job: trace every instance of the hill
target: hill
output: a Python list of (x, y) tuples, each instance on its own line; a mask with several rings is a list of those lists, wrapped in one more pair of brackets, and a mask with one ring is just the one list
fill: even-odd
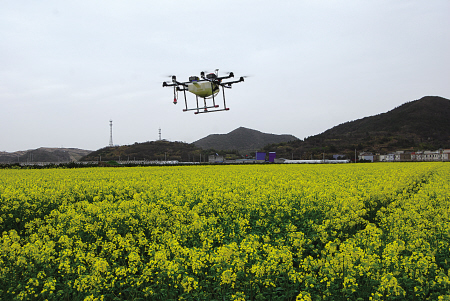
[(208, 155), (218, 153), (222, 155), (226, 155), (226, 159), (238, 159), (244, 154), (253, 152), (269, 143), (276, 143), (284, 141), (297, 140), (297, 138), (291, 135), (280, 135), (268, 134), (241, 127), (227, 134), (216, 134), (210, 135), (191, 144), (180, 142), (172, 142), (165, 140), (152, 141), (141, 143), (136, 143), (129, 145), (102, 148), (87, 155), (80, 159), (82, 161), (103, 161), (146, 160), (150, 161), (177, 160), (181, 162), (192, 162), (207, 161)]
[(236, 150), (243, 154), (248, 153), (252, 153), (268, 144), (278, 143), (299, 140), (295, 136), (289, 135), (279, 135), (266, 133), (242, 127), (240, 127), (226, 134), (212, 134), (193, 142), (193, 144), (204, 149), (227, 150)]
[(388, 112), (340, 124), (320, 134), (309, 137), (305, 139), (284, 144), (271, 145), (264, 148), (265, 151), (277, 151), (277, 157), (283, 156), (289, 158), (309, 158), (313, 157), (322, 158), (323, 154), (341, 153), (354, 154), (355, 149), (359, 152), (363, 151), (378, 152), (388, 152), (396, 150), (408, 150), (450, 148), (450, 117), (450, 100), (436, 96), (427, 96), (417, 100), (408, 102)]
[(78, 161), (82, 157), (93, 151), (89, 150), (85, 150), (74, 148), (54, 148), (42, 147), (40, 148), (31, 150), (12, 152), (0, 152), (0, 162), (3, 163), (30, 162), (67, 162)]
[(159, 140), (157, 141), (152, 141), (141, 143), (135, 143), (131, 145), (127, 145), (111, 147), (106, 147), (93, 152), (81, 159), (81, 161), (107, 161), (113, 160), (117, 161), (122, 160), (143, 160), (154, 161), (158, 160), (161, 161), (165, 160), (192, 161), (199, 161), (201, 156), (203, 162), (206, 157), (205, 152), (201, 149), (192, 144), (181, 142), (172, 142), (165, 140)]

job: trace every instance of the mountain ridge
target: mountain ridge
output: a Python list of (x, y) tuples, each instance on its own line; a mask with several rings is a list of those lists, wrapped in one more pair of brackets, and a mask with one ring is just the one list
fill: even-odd
[(426, 96), (416, 100), (407, 102), (387, 112), (343, 123), (333, 127), (319, 134), (305, 138), (306, 139), (283, 144), (276, 144), (264, 147), (264, 151), (275, 151), (282, 156), (306, 159), (315, 158), (322, 158), (324, 154), (337, 153), (347, 154), (350, 158), (356, 150), (360, 152), (364, 151), (378, 153), (389, 152), (399, 150), (405, 150), (409, 151), (429, 149), (450, 148), (450, 117), (450, 100), (439, 96)]
[(75, 148), (61, 148), (43, 147), (23, 151), (9, 152), (0, 152), (0, 163), (9, 163), (32, 162), (68, 162), (77, 161), (86, 155), (92, 152), (91, 150), (86, 150)]
[(113, 160), (118, 161), (132, 161), (136, 160), (141, 161), (167, 161), (188, 161), (205, 159), (206, 156), (202, 149), (199, 148), (194, 145), (178, 141), (173, 142), (165, 140), (159, 140), (155, 141), (149, 141), (141, 143), (136, 142), (135, 144), (110, 147), (104, 147), (89, 154), (80, 159), (82, 161), (109, 161)]
[(193, 142), (193, 144), (204, 149), (227, 150), (236, 150), (243, 153), (247, 153), (254, 152), (260, 148), (268, 144), (286, 142), (294, 140), (298, 140), (298, 138), (289, 134), (280, 134), (282, 135), (261, 132), (253, 129), (246, 128), (241, 126), (226, 134), (212, 134)]

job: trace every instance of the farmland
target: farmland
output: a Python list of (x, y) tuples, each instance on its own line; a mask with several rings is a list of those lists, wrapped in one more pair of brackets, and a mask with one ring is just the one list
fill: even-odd
[(424, 163), (317, 165), (281, 165), (102, 168), (32, 170), (0, 170), (0, 300), (318, 300), (450, 300), (450, 163)]

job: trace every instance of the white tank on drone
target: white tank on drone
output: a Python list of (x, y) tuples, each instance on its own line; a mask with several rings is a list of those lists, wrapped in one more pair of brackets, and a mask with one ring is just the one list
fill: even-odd
[[(187, 84), (188, 86), (188, 91), (198, 96), (199, 97), (205, 98), (206, 97), (210, 97), (212, 94), (217, 94), (219, 91), (219, 87), (210, 82), (206, 81), (201, 81), (203, 82), (192, 82)], [(214, 93), (213, 92), (213, 86), (214, 88)]]

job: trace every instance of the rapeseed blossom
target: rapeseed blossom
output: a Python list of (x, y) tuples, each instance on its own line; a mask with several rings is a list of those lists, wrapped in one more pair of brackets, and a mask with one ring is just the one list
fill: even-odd
[(445, 163), (425, 163), (318, 165), (312, 166), (294, 165), (208, 166), (174, 167), (57, 169), (43, 170), (0, 170), (0, 300), (128, 300), (132, 299), (149, 300), (359, 300), (447, 300), (450, 295), (450, 166)]

